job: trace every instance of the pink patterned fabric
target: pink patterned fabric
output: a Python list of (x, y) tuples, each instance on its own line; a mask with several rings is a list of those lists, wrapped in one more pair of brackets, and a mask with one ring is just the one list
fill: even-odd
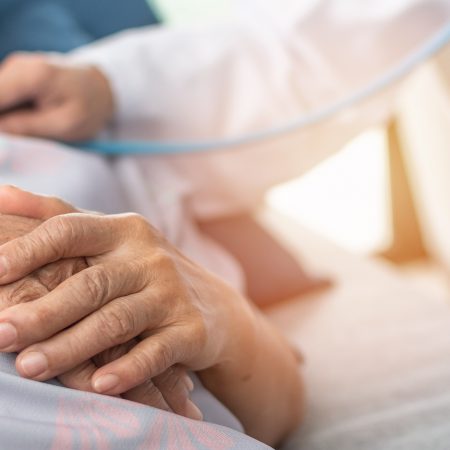
[(26, 380), (17, 376), (14, 367), (14, 355), (2, 355), (0, 357), (0, 450), (179, 450), (261, 450), (270, 448), (233, 429), (211, 423), (195, 421), (178, 416), (174, 414), (118, 398), (77, 391), (62, 387), (55, 382), (43, 383)]
[(240, 437), (232, 436), (227, 432), (212, 424), (202, 423), (191, 421), (166, 412), (152, 410), (152, 421), (142, 421), (142, 414), (146, 415), (149, 408), (132, 405), (127, 402), (119, 402), (112, 404), (109, 399), (96, 396), (82, 395), (76, 398), (68, 399), (62, 396), (59, 400), (55, 425), (55, 434), (51, 450), (70, 450), (74, 449), (87, 450), (111, 450), (118, 441), (137, 440), (140, 444), (138, 449), (143, 450), (163, 448), (169, 450), (194, 450), (202, 448), (218, 450), (230, 450), (236, 448), (236, 444)]

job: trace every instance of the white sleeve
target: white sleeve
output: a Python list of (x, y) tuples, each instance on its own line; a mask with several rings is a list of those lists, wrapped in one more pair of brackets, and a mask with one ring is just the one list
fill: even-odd
[[(95, 64), (107, 75), (113, 88), (117, 104), (116, 137), (122, 139), (138, 138), (184, 140), (235, 136), (278, 125), (346, 95), (363, 86), (407, 55), (442, 26), (450, 17), (448, 1), (407, 0), (394, 9), (389, 0), (371, 1), (372, 9), (361, 8), (356, 0), (317, 2), (315, 8), (296, 17), (295, 1), (285, 0), (286, 12), (278, 17), (275, 11), (284, 9), (278, 1), (273, 9), (267, 8), (252, 19), (218, 26), (183, 28), (160, 27), (129, 31), (79, 50), (70, 56), (74, 61)], [(267, 188), (274, 184), (299, 174), (330, 153), (338, 150), (345, 141), (366, 127), (387, 119), (392, 109), (392, 96), (384, 95), (357, 106), (354, 110), (313, 127), (272, 142), (228, 153), (173, 158), (172, 162), (184, 177), (188, 177), (194, 187), (193, 206), (201, 215), (220, 214), (223, 207), (211, 208), (205, 205), (227, 205), (224, 210), (245, 208), (255, 204)], [(344, 12), (339, 6), (348, 3), (354, 6)]]
[(299, 104), (286, 82), (286, 76), (292, 65), (292, 60), (278, 38), (260, 29), (231, 24), (222, 26), (206, 27), (176, 28), (156, 27), (126, 32), (78, 51), (72, 55), (72, 60), (96, 64), (107, 75), (113, 88), (117, 106), (117, 122), (121, 135), (159, 139), (196, 139), (226, 136), (251, 130), (290, 116), (299, 110)]

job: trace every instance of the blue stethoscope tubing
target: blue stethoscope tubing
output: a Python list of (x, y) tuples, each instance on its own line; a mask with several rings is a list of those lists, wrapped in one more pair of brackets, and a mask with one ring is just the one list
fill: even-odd
[(354, 105), (365, 100), (390, 86), (410, 73), (413, 69), (443, 48), (446, 44), (450, 43), (450, 22), (438, 32), (416, 51), (408, 56), (399, 64), (389, 70), (367, 86), (342, 99), (332, 103), (327, 106), (281, 126), (270, 128), (261, 132), (250, 134), (235, 138), (226, 138), (219, 140), (191, 141), (182, 142), (154, 141), (129, 141), (99, 140), (77, 144), (76, 147), (91, 152), (106, 155), (168, 155), (230, 149), (258, 143), (262, 141), (269, 140), (297, 131), (305, 127), (317, 124)]

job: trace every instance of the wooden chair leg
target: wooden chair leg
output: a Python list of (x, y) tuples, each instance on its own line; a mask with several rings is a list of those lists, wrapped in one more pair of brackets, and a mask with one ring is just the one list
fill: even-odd
[(380, 255), (395, 263), (400, 264), (428, 257), (426, 249), (424, 244), (416, 207), (414, 201), (410, 180), (409, 180), (397, 127), (394, 119), (389, 125), (387, 130), (388, 136), (389, 163), (390, 181), (391, 205), (393, 239), (390, 247)]

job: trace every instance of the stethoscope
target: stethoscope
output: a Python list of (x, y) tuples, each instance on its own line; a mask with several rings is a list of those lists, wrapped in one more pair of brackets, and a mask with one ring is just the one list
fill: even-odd
[(416, 67), (436, 53), (450, 42), (450, 22), (417, 50), (408, 56), (397, 65), (386, 72), (368, 85), (348, 96), (295, 120), (289, 122), (282, 126), (270, 128), (260, 132), (250, 134), (235, 138), (226, 138), (218, 140), (192, 141), (183, 142), (179, 141), (170, 142), (146, 141), (127, 141), (99, 140), (76, 144), (76, 147), (91, 152), (107, 155), (149, 155), (153, 154), (164, 155), (202, 152), (220, 150), (227, 150), (259, 143), (268, 140), (272, 140), (284, 135), (300, 130), (305, 127), (317, 124), (359, 103), (376, 94), (406, 76)]

